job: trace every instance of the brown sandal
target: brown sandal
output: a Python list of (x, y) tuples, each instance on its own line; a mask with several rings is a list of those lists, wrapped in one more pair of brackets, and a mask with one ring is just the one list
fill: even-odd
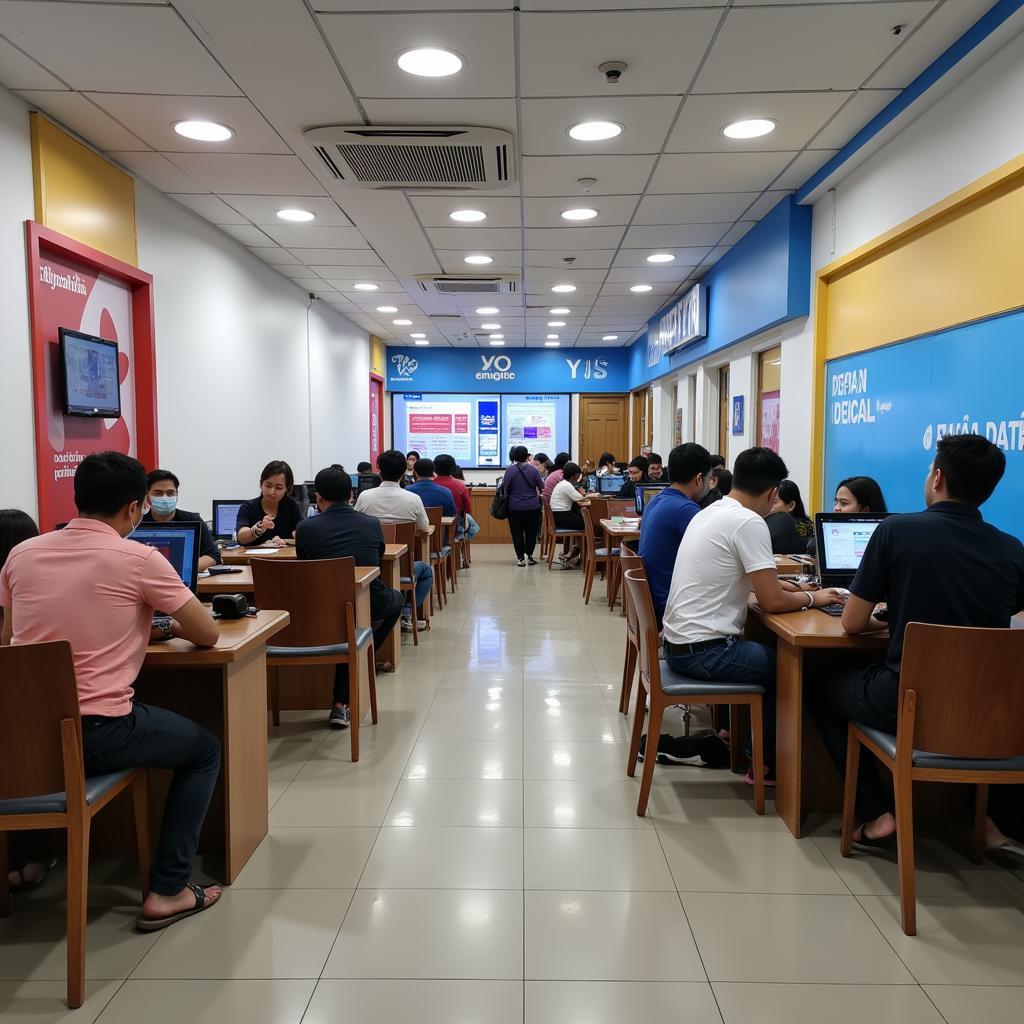
[(195, 905), (191, 908), (166, 917), (152, 918), (140, 914), (136, 919), (135, 923), (137, 931), (148, 932), (158, 931), (172, 924), (202, 912), (218, 902), (220, 897), (208, 902), (204, 888), (191, 882), (186, 885), (193, 893), (195, 897)]

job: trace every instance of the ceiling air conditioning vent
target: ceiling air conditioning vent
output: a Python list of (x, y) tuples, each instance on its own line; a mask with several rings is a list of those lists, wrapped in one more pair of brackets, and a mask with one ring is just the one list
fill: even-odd
[(519, 294), (519, 277), (514, 275), (417, 275), (416, 278), (422, 291), (439, 294)]
[(492, 190), (506, 187), (513, 182), (515, 165), (512, 135), (504, 130), (475, 127), (432, 127), (398, 126), (391, 127), (331, 126), (308, 130), (303, 134), (334, 179), (355, 187), (386, 189)]

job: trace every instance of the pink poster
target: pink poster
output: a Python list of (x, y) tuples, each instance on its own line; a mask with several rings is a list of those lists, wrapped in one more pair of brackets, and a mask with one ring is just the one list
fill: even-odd
[(761, 422), (760, 427), (761, 445), (779, 453), (781, 403), (779, 390), (761, 393)]

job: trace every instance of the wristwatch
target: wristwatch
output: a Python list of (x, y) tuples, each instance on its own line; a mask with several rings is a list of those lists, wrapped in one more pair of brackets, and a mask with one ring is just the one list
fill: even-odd
[(152, 624), (153, 628), (161, 631), (162, 635), (158, 638), (158, 642), (167, 641), (173, 638), (172, 621), (169, 616), (155, 616)]

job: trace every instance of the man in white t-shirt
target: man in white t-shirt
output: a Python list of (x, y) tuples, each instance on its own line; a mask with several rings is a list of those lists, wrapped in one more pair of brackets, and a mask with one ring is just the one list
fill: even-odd
[(789, 476), (785, 463), (775, 452), (759, 446), (741, 453), (735, 461), (732, 492), (697, 514), (690, 523), (679, 546), (664, 616), (665, 657), (673, 671), (694, 679), (718, 682), (756, 683), (766, 688), (764, 729), (766, 766), (774, 764), (775, 746), (774, 696), (776, 656), (773, 647), (742, 639), (751, 589), (759, 604), (768, 613), (794, 612), (846, 600), (834, 589), (814, 590), (778, 580), (766, 515), (770, 512), (781, 481)]

